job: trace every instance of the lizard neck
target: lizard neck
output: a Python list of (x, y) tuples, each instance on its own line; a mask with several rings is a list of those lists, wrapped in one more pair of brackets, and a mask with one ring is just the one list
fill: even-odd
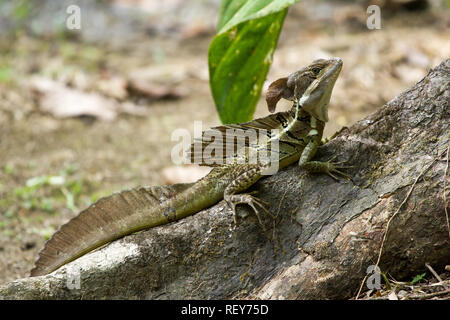
[(312, 116), (301, 108), (297, 108), (294, 106), (291, 110), (279, 114), (277, 118), (281, 125), (279, 137), (279, 165), (281, 169), (295, 162), (299, 159), (301, 153), (308, 143), (314, 139), (321, 139), (323, 134), (325, 123)]
[(287, 124), (283, 129), (283, 135), (281, 140), (287, 139), (288, 140), (294, 140), (304, 147), (309, 141), (308, 137), (318, 135), (322, 137), (325, 122), (317, 119), (304, 110), (300, 107), (295, 104), (288, 113), (289, 117)]

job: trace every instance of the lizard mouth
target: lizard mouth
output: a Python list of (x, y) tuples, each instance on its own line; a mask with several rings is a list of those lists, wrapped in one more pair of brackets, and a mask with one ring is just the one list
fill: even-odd
[(333, 82), (335, 82), (342, 68), (343, 63), (342, 59), (341, 59), (337, 57), (330, 59), (330, 66), (325, 69), (325, 73), (323, 77), (324, 79), (329, 80), (333, 80)]
[(328, 60), (327, 65), (307, 89), (300, 100), (300, 104), (302, 108), (316, 118), (324, 122), (328, 122), (328, 107), (334, 85), (341, 71), (343, 63), (341, 59), (336, 57)]

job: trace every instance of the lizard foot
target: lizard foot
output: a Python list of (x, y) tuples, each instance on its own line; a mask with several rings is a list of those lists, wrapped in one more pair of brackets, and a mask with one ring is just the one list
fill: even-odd
[[(234, 195), (230, 195), (225, 199), (233, 212), (234, 218), (234, 222), (237, 226), (237, 218), (236, 205), (241, 204), (246, 204), (250, 206), (253, 210), (258, 220), (264, 231), (267, 229), (265, 228), (261, 218), (260, 213), (256, 206), (258, 206), (267, 214), (274, 219), (276, 218), (264, 207), (268, 204), (267, 203), (254, 196), (250, 194), (236, 194)], [(253, 194), (256, 192), (252, 192)]]
[(342, 165), (346, 162), (333, 162), (336, 156), (329, 160), (325, 162), (317, 161), (311, 161), (307, 162), (299, 166), (302, 168), (310, 172), (317, 173), (324, 173), (330, 176), (336, 180), (340, 179), (334, 174), (338, 174), (347, 179), (351, 181), (351, 177), (347, 174), (341, 171), (341, 169), (346, 169), (354, 167), (352, 166), (348, 166)]

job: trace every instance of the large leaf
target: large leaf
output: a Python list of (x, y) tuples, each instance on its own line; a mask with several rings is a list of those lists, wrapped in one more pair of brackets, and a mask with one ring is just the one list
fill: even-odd
[(252, 117), (261, 92), (262, 86), (272, 61), (273, 55), (288, 7), (299, 0), (222, 0), (218, 28), (218, 33), (211, 43), (209, 50), (209, 61), (210, 83), (212, 94), (222, 123), (232, 123), (249, 121)]
[(249, 20), (261, 18), (270, 14), (282, 11), (299, 0), (222, 0), (219, 15), (218, 34), (222, 33), (237, 25), (238, 24)]

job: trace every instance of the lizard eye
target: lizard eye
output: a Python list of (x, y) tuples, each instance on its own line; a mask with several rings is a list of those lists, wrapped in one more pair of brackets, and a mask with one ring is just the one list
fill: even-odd
[(322, 68), (316, 67), (312, 68), (311, 70), (314, 75), (318, 75), (320, 73), (321, 69)]

